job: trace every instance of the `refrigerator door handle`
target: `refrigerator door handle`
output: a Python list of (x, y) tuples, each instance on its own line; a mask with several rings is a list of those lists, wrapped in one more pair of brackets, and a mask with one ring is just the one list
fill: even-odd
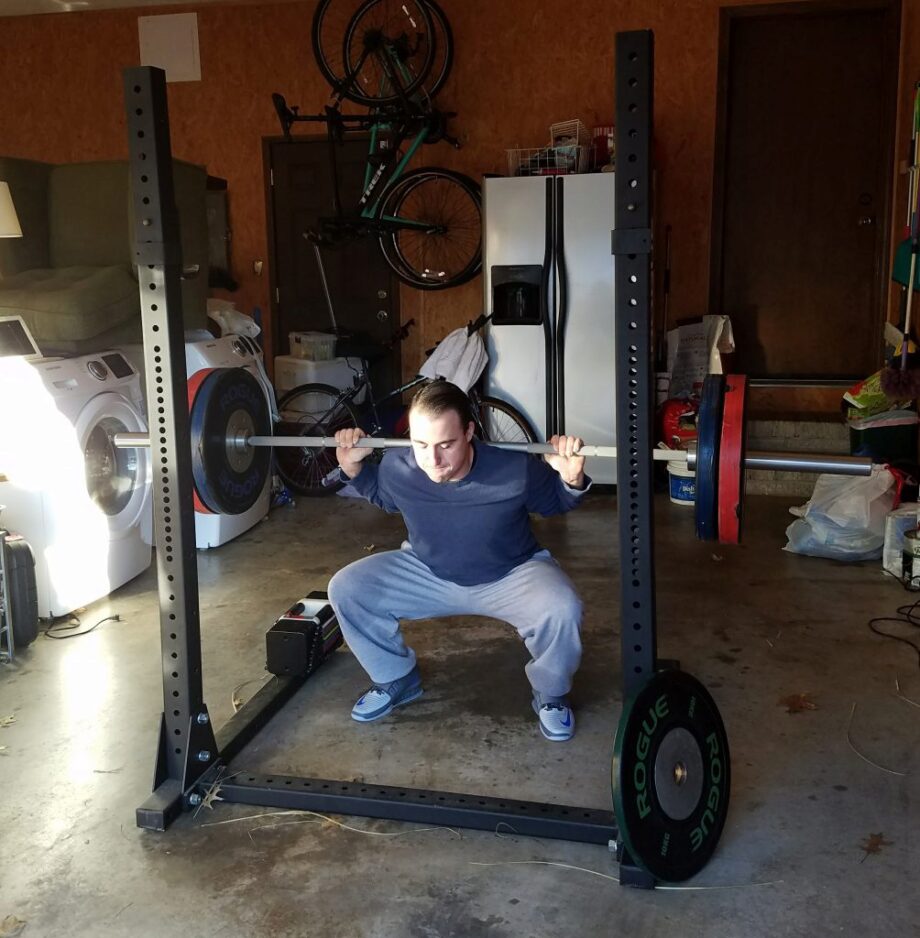
[(554, 253), (553, 243), (555, 228), (555, 206), (553, 180), (551, 176), (546, 179), (545, 192), (545, 221), (544, 232), (545, 244), (541, 290), (541, 310), (544, 331), (546, 402), (546, 439), (557, 433), (556, 390), (555, 316), (551, 315), (550, 300), (550, 292)]
[(568, 310), (568, 289), (564, 234), (564, 177), (558, 176), (555, 181), (555, 260), (558, 284), (555, 323), (554, 353), (555, 391), (555, 432), (561, 434), (565, 432), (564, 356), (565, 334)]

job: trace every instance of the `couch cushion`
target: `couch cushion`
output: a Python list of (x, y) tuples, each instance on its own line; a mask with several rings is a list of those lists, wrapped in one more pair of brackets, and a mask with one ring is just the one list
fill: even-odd
[[(207, 189), (207, 173), (204, 167), (179, 160), (173, 160), (173, 184), (180, 228), (180, 238), (183, 266), (199, 266), (198, 275), (182, 280), (181, 287), (184, 322), (186, 328), (205, 327), (207, 323), (207, 307), (209, 259), (209, 243), (206, 193)], [(144, 209), (135, 198), (130, 211), (130, 237), (132, 249), (136, 214)]]
[(143, 336), (141, 318), (135, 318), (121, 323), (113, 328), (87, 339), (46, 341), (39, 346), (42, 354), (49, 356), (68, 356), (90, 354), (113, 348), (136, 344), (142, 348)]
[(50, 172), (48, 196), (50, 224), (50, 266), (56, 268), (79, 267), (103, 267), (132, 264), (131, 235), (129, 228), (129, 167), (126, 161), (110, 161), (58, 165)]
[(22, 315), (40, 348), (63, 341), (81, 341), (101, 334), (128, 320), (140, 321), (140, 304), (138, 284), (127, 267), (75, 267), (26, 271), (11, 278), (0, 280), (0, 315)]

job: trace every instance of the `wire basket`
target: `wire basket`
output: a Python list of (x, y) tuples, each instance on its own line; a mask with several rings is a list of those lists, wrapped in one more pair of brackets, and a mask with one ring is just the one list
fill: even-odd
[(587, 128), (581, 120), (570, 120), (555, 123), (550, 126), (550, 146), (554, 148), (564, 148), (574, 146), (587, 147), (591, 146), (591, 136)]
[(591, 147), (583, 145), (570, 145), (553, 147), (514, 149), (507, 150), (509, 176), (533, 176), (566, 175), (585, 172), (590, 168)]
[(543, 148), (507, 149), (509, 176), (531, 176), (564, 175), (586, 172), (592, 168), (593, 144), (588, 130), (581, 120), (571, 120), (550, 124), (550, 144)]

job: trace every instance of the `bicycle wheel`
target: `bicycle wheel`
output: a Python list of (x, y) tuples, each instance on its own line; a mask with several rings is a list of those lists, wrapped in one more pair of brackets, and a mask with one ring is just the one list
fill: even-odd
[(436, 290), (456, 286), (469, 280), (479, 272), (481, 265), (481, 189), (473, 180), (459, 173), (439, 168), (416, 169), (404, 175), (387, 193), (378, 210), (378, 221), (400, 222), (412, 226), (386, 232), (378, 237), (385, 261), (401, 280), (418, 289)]
[[(292, 436), (332, 436), (340, 429), (358, 426), (358, 416), (351, 402), (342, 398), (343, 391), (325, 384), (304, 384), (288, 391), (279, 399), (278, 408), (281, 419), (276, 430), (277, 435)], [(297, 493), (312, 496), (332, 495), (345, 484), (339, 480), (329, 485), (322, 485), (323, 479), (338, 466), (334, 448), (304, 447), (275, 447), (274, 454), (277, 471), (287, 486)]]
[(429, 98), (434, 98), (446, 82), (451, 70), (453, 62), (453, 39), (452, 30), (446, 16), (440, 6), (433, 0), (425, 0), (425, 4), (430, 15), (433, 27), (433, 40), (434, 52), (431, 66), (427, 78), (421, 88)]
[(312, 47), (319, 68), (334, 89), (348, 99), (368, 107), (395, 103), (417, 91), (428, 76), (434, 60), (436, 37), (430, 14), (424, 0), (367, 0), (356, 7), (355, 0), (321, 0), (314, 15), (311, 34)]
[(481, 428), (480, 437), (487, 442), (504, 442), (521, 443), (536, 442), (536, 435), (525, 417), (509, 403), (490, 397), (479, 397), (478, 402), (474, 399), (474, 407), (478, 412), (478, 422)]

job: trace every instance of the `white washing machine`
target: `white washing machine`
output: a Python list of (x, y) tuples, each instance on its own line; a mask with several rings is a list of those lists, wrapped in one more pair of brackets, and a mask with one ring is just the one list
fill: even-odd
[(40, 617), (61, 616), (103, 597), (143, 572), (151, 563), (152, 551), (141, 534), (142, 523), (152, 510), (150, 459), (146, 449), (118, 449), (111, 443), (114, 433), (147, 431), (139, 375), (124, 356), (113, 350), (69, 359), (28, 361), (20, 355), (4, 355), (0, 348), (0, 502), (5, 503), (4, 524), (24, 536), (34, 551)]
[[(262, 351), (254, 340), (246, 336), (228, 335), (208, 340), (186, 341), (186, 365), (189, 378), (199, 370), (222, 367), (244, 367), (262, 384), (261, 367)], [(250, 529), (267, 516), (270, 507), (271, 481), (270, 475), (262, 492), (252, 507), (239, 515), (223, 515), (195, 512), (196, 546), (200, 549), (220, 546)], [(270, 384), (266, 389), (266, 400), (271, 392)]]

